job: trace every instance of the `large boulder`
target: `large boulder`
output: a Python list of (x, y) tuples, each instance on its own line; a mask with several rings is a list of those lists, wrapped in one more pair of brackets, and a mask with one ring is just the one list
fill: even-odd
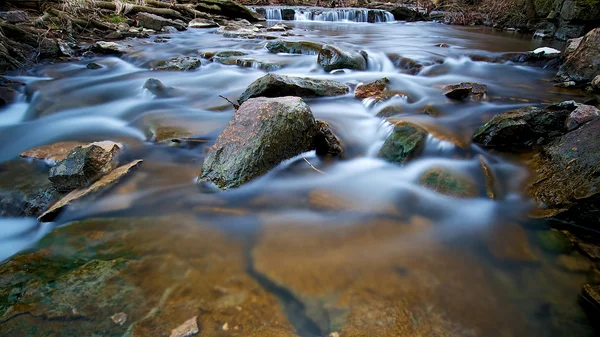
[(322, 80), (307, 78), (295, 77), (284, 75), (269, 73), (250, 84), (246, 90), (242, 94), (238, 100), (240, 104), (251, 98), (258, 97), (273, 97), (292, 96), (307, 97), (334, 96), (343, 95), (349, 93), (349, 88), (342, 83), (331, 80)]
[(569, 56), (566, 60), (560, 67), (558, 72), (558, 76), (561, 81), (574, 81), (580, 83), (591, 82), (596, 76), (600, 75), (600, 28), (596, 28), (585, 35), (585, 36), (578, 46)]
[(600, 23), (600, 4), (596, 1), (572, 0), (555, 0), (552, 12), (547, 16), (554, 25), (554, 37), (560, 40), (565, 40), (582, 36), (588, 30), (594, 27), (598, 27)]
[(318, 55), (318, 63), (328, 72), (339, 69), (366, 70), (367, 68), (367, 56), (365, 52), (361, 52), (345, 50), (331, 45), (324, 45)]
[(334, 153), (339, 152), (339, 145), (331, 147), (327, 145), (334, 139), (330, 130), (321, 123), (317, 123), (309, 107), (300, 97), (289, 97), (269, 98), (263, 97), (250, 99), (244, 102), (234, 114), (233, 118), (217, 139), (216, 143), (210, 149), (205, 159), (199, 181), (210, 181), (222, 189), (234, 188), (264, 174), (284, 160), (291, 158), (305, 152), (316, 149), (318, 153)]
[(121, 148), (120, 144), (108, 141), (103, 142), (99, 142), (77, 147), (70, 152), (67, 157), (59, 162), (50, 169), (49, 179), (57, 189), (62, 192), (66, 192), (89, 185), (101, 176), (111, 171), (118, 165), (117, 156)]
[(502, 150), (510, 150), (528, 148), (534, 145), (543, 143), (553, 137), (561, 135), (566, 131), (565, 121), (569, 114), (578, 106), (573, 102), (563, 102), (561, 104), (550, 106), (545, 109), (531, 106), (521, 108), (496, 115), (492, 119), (477, 130), (472, 138), (474, 142), (484, 147), (495, 148)]
[(201, 61), (198, 57), (179, 56), (181, 57), (172, 58), (168, 60), (160, 60), (156, 62), (152, 67), (153, 70), (180, 71), (186, 71), (193, 70), (201, 66)]
[(267, 42), (265, 47), (269, 52), (274, 53), (283, 53), (298, 54), (313, 55), (317, 55), (323, 46), (322, 44), (308, 41), (295, 41), (277, 40)]
[(383, 159), (393, 163), (404, 164), (421, 153), (424, 149), (428, 133), (425, 130), (418, 126), (407, 122), (400, 122), (395, 127), (391, 135), (386, 139), (379, 152), (378, 156)]
[(161, 31), (165, 27), (173, 27), (180, 31), (186, 29), (187, 27), (179, 22), (172, 20), (154, 14), (142, 12), (137, 14), (138, 22), (139, 26), (147, 29), (151, 29), (157, 31)]
[(394, 19), (398, 21), (406, 21), (410, 22), (419, 21), (423, 21), (428, 20), (427, 16), (420, 12), (403, 6), (400, 6), (395, 8), (390, 12), (394, 15)]
[(463, 100), (467, 99), (473, 101), (481, 101), (486, 99), (487, 89), (487, 85), (471, 82), (464, 82), (454, 85), (449, 85), (444, 87), (445, 92), (445, 96), (451, 99), (458, 100)]
[(253, 22), (258, 21), (265, 21), (265, 17), (237, 2), (229, 0), (195, 0), (194, 2), (197, 10), (207, 13), (225, 16), (234, 19), (245, 19)]

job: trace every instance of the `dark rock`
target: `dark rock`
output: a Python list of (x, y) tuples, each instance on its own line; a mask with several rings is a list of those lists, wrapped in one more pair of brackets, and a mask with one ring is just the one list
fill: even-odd
[(378, 156), (381, 158), (394, 163), (404, 164), (421, 153), (424, 148), (427, 136), (427, 132), (420, 127), (407, 122), (400, 122), (395, 127), (393, 132), (386, 140), (380, 150)]
[(566, 60), (560, 67), (557, 76), (562, 81), (589, 82), (593, 80), (596, 76), (600, 75), (600, 27), (587, 33), (577, 48)]
[(562, 134), (566, 131), (564, 123), (567, 117), (573, 109), (566, 104), (562, 106), (549, 107), (545, 110), (540, 108), (530, 106), (506, 112), (495, 116), (488, 122), (477, 130), (472, 138), (474, 142), (484, 147), (496, 148), (502, 150), (509, 150), (530, 147), (541, 141), (546, 141), (551, 138)]
[(559, 40), (565, 41), (569, 39), (581, 37), (585, 32), (585, 25), (581, 24), (565, 24), (560, 26), (554, 34), (554, 37)]
[(338, 69), (365, 70), (367, 69), (367, 59), (363, 53), (345, 50), (331, 45), (324, 45), (319, 52), (317, 60), (320, 65), (328, 72)]
[(362, 99), (368, 98), (372, 98), (376, 100), (382, 100), (384, 97), (384, 92), (386, 91), (389, 81), (389, 80), (385, 77), (369, 83), (363, 84), (362, 83), (357, 86), (355, 90), (355, 98)]
[(394, 16), (394, 19), (398, 21), (406, 21), (410, 22), (419, 21), (423, 21), (428, 20), (427, 16), (415, 10), (405, 7), (401, 6), (393, 9), (391, 12)]
[[(328, 143), (333, 138), (322, 134), (325, 125), (316, 122), (309, 107), (300, 97), (289, 97), (267, 98), (263, 97), (250, 99), (243, 103), (235, 113), (232, 119), (211, 148), (205, 159), (200, 180), (212, 182), (222, 189), (226, 189), (236, 187), (264, 174), (281, 162), (307, 151), (315, 149), (320, 153), (330, 152), (330, 149), (317, 149), (317, 147)], [(339, 152), (338, 145), (331, 148), (333, 153)]]
[(584, 301), (586, 306), (590, 307), (593, 310), (592, 319), (596, 319), (597, 316), (600, 312), (600, 285), (596, 284), (585, 284), (583, 287), (583, 296), (586, 301)]
[(427, 188), (442, 194), (459, 198), (472, 198), (478, 196), (478, 191), (477, 186), (469, 177), (442, 167), (435, 167), (426, 171), (420, 179), (420, 184)]
[(396, 54), (387, 54), (388, 58), (391, 60), (395, 67), (400, 69), (404, 73), (412, 75), (416, 75), (424, 68), (424, 64), (410, 58), (404, 57), (400, 55)]
[(468, 98), (472, 101), (480, 101), (486, 99), (487, 87), (486, 85), (472, 82), (464, 82), (454, 85), (449, 85), (444, 88), (445, 92), (445, 96), (451, 99), (458, 100), (464, 100)]
[(566, 128), (571, 131), (595, 118), (600, 117), (600, 110), (594, 106), (586, 105), (581, 105), (569, 114), (565, 123)]
[(164, 27), (171, 26), (179, 30), (185, 30), (186, 26), (173, 20), (168, 19), (154, 14), (142, 12), (137, 14), (138, 22), (138, 26), (148, 29), (151, 29), (157, 31), (161, 31)]
[(116, 167), (118, 162), (117, 155), (121, 147), (119, 144), (108, 141), (103, 142), (98, 142), (78, 147), (71, 151), (66, 158), (59, 162), (51, 168), (49, 178), (58, 191), (66, 192), (89, 185), (101, 176), (111, 171)]
[(194, 57), (182, 56), (179, 57), (173, 58), (165, 61), (163, 60), (157, 62), (152, 68), (153, 70), (174, 71), (186, 71), (193, 70), (201, 66), (201, 59)]
[(253, 11), (237, 2), (229, 0), (199, 0), (195, 1), (197, 10), (208, 13), (220, 15), (234, 19), (244, 19), (252, 22), (261, 21), (265, 21), (265, 18), (257, 12)]
[(17, 93), (13, 88), (6, 86), (0, 86), (0, 107), (9, 104), (13, 102), (15, 98)]
[(188, 23), (188, 27), (191, 28), (214, 28), (219, 26), (218, 24), (211, 20), (199, 18), (197, 18), (192, 20)]
[(235, 65), (237, 61), (237, 57), (244, 56), (248, 54), (246, 52), (238, 51), (223, 51), (215, 54), (211, 57), (209, 58), (214, 62), (215, 62), (228, 65)]
[(97, 63), (93, 62), (91, 62), (86, 65), (87, 70), (88, 69), (93, 69), (91, 70), (100, 69), (103, 67)]
[(527, 188), (528, 193), (538, 202), (539, 208), (531, 215), (536, 217), (560, 219), (564, 224), (577, 221), (579, 228), (590, 228), (598, 230), (597, 215), (600, 211), (599, 207), (600, 165), (598, 159), (600, 155), (600, 139), (597, 135), (600, 131), (600, 118), (595, 118), (582, 126), (555, 139), (543, 148), (529, 160), (527, 164), (534, 173), (535, 179)]
[(240, 104), (251, 98), (258, 97), (272, 97), (293, 96), (308, 97), (335, 96), (347, 94), (350, 89), (342, 83), (331, 80), (320, 80), (307, 78), (295, 77), (270, 73), (258, 79), (249, 85), (247, 89), (242, 94), (238, 100)]
[(295, 19), (295, 10), (290, 8), (285, 8), (281, 10), (282, 14), (282, 20), (287, 20), (291, 21)]
[(306, 41), (294, 41), (277, 40), (273, 41), (269, 41), (264, 47), (273, 53), (285, 53), (298, 54), (313, 55), (317, 55), (323, 46), (323, 45), (318, 43)]
[(15, 10), (16, 11), (12, 11), (0, 12), (0, 18), (1, 18), (7, 22), (12, 24), (17, 23), (25, 22), (29, 20), (27, 12)]
[(143, 87), (148, 90), (158, 98), (170, 98), (178, 96), (177, 89), (170, 87), (166, 87), (160, 80), (153, 78), (149, 78), (145, 83)]
[(574, 247), (574, 244), (566, 234), (556, 229), (538, 232), (535, 237), (536, 237), (538, 245), (544, 250), (551, 253), (556, 254), (567, 254), (573, 251)]

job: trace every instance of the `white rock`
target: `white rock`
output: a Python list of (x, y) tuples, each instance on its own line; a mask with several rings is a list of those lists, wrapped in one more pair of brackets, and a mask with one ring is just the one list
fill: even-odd
[(538, 48), (533, 51), (533, 54), (538, 54), (543, 53), (546, 55), (551, 55), (558, 54), (562, 53), (558, 50), (553, 48), (545, 47), (540, 47), (542, 48)]
[(178, 327), (172, 330), (170, 337), (188, 337), (196, 334), (199, 332), (199, 328), (197, 324), (197, 316), (193, 316), (195, 317), (191, 318)]

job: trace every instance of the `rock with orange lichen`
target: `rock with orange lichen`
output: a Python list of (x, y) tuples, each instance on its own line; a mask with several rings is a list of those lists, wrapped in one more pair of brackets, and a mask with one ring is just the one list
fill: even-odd
[(205, 159), (200, 180), (209, 181), (224, 189), (236, 187), (266, 173), (284, 160), (289, 159), (307, 151), (316, 150), (318, 154), (328, 154), (338, 155), (341, 151), (341, 145), (326, 123), (316, 121), (309, 107), (300, 97), (289, 97), (269, 98), (261, 97), (247, 100), (236, 110), (232, 119), (211, 148)]

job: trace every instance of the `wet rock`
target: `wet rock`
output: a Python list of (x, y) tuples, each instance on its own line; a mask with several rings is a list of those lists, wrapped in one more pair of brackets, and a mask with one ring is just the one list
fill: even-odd
[(319, 52), (317, 60), (320, 65), (328, 72), (339, 69), (363, 70), (367, 70), (367, 59), (365, 53), (354, 51), (345, 50), (331, 45), (324, 45)]
[[(300, 97), (289, 97), (267, 98), (263, 97), (250, 99), (244, 102), (234, 114), (233, 118), (218, 138), (215, 145), (211, 147), (205, 159), (200, 180), (212, 182), (222, 189), (226, 189), (238, 186), (264, 174), (282, 161), (291, 158), (304, 152), (316, 149), (317, 145), (323, 145), (318, 140), (323, 137), (321, 127), (316, 122), (309, 107)], [(318, 152), (325, 153), (330, 149), (317, 149)]]
[(156, 62), (156, 64), (152, 68), (153, 70), (172, 71), (186, 71), (193, 70), (201, 66), (201, 59), (194, 57), (183, 56), (178, 57), (174, 58), (164, 61), (164, 60)]
[(50, 169), (49, 179), (57, 189), (62, 192), (66, 192), (89, 185), (101, 176), (109, 172), (117, 166), (118, 161), (117, 157), (122, 145), (109, 141), (92, 143), (84, 146), (80, 146), (70, 151), (66, 158), (62, 160)]
[[(600, 310), (600, 285), (586, 284), (583, 287), (583, 296), (586, 300), (586, 305), (590, 306), (592, 308), (597, 311), (593, 314), (597, 314)], [(598, 317), (596, 316), (594, 315), (594, 317)]]
[(420, 184), (425, 187), (434, 191), (442, 194), (459, 198), (472, 198), (478, 196), (478, 190), (477, 186), (470, 178), (466, 176), (442, 167), (435, 167), (426, 171), (420, 179)]
[(192, 20), (188, 23), (188, 27), (191, 28), (212, 28), (219, 27), (219, 25), (213, 21), (207, 19), (197, 18)]
[(458, 100), (463, 100), (468, 99), (472, 101), (480, 101), (486, 98), (487, 89), (487, 85), (471, 82), (464, 82), (454, 85), (449, 85), (444, 87), (445, 92), (445, 96), (451, 99)]
[(202, 12), (219, 15), (238, 20), (239, 19), (255, 22), (260, 21), (265, 21), (265, 19), (262, 15), (235, 1), (227, 0), (200, 0), (195, 2), (196, 4), (196, 9)]
[(557, 76), (562, 81), (574, 81), (580, 83), (592, 81), (596, 76), (600, 75), (600, 52), (600, 28), (596, 28), (585, 35), (583, 39), (575, 51), (571, 53), (564, 63), (560, 67)]
[(575, 110), (570, 113), (566, 120), (565, 125), (569, 132), (584, 124), (595, 118), (600, 117), (600, 110), (593, 106), (589, 105), (585, 105), (581, 104), (583, 105), (578, 106)]
[(587, 272), (593, 268), (593, 263), (587, 258), (580, 254), (573, 254), (571, 255), (561, 255), (557, 257), (556, 262), (560, 267), (572, 272)]
[(199, 332), (199, 328), (197, 322), (197, 316), (191, 318), (185, 322), (181, 325), (171, 331), (170, 337), (187, 337), (192, 336), (198, 333)]
[(267, 27), (267, 31), (274, 32), (284, 32), (290, 29), (292, 29), (291, 28), (281, 23), (278, 23), (274, 25), (268, 28)]
[(119, 44), (114, 42), (98, 41), (92, 48), (95, 52), (103, 54), (122, 54), (127, 52), (128, 48)]
[(157, 31), (161, 31), (165, 27), (170, 26), (175, 28), (180, 31), (185, 30), (186, 26), (176, 21), (164, 18), (160, 16), (154, 14), (142, 12), (137, 14), (138, 26), (148, 29), (151, 29)]
[(129, 172), (140, 164), (143, 160), (136, 160), (117, 168), (104, 175), (90, 186), (84, 189), (80, 189), (72, 191), (50, 207), (50, 208), (37, 219), (44, 222), (51, 221), (66, 207), (70, 205), (75, 201), (79, 199), (92, 194), (101, 192), (115, 183)]
[(65, 159), (72, 150), (79, 146), (85, 145), (85, 143), (69, 141), (70, 142), (60, 142), (48, 145), (43, 146), (25, 151), (20, 154), (21, 157), (26, 158), (31, 158), (35, 159), (44, 160), (52, 166), (56, 163), (61, 161)]
[(413, 59), (406, 57), (404, 57), (398, 54), (387, 54), (387, 56), (397, 69), (398, 68), (403, 73), (414, 75), (418, 74), (423, 68), (425, 65)]
[(0, 18), (1, 18), (7, 22), (12, 24), (17, 23), (25, 22), (29, 20), (28, 14), (24, 11), (14, 10), (15, 11), (10, 11), (0, 12)]
[(274, 39), (277, 37), (264, 34), (261, 33), (261, 29), (256, 27), (246, 20), (241, 20), (239, 21), (232, 21), (228, 22), (226, 26), (220, 26), (216, 31), (216, 33), (221, 34), (226, 37), (233, 37), (255, 39), (253, 38)]
[(323, 46), (322, 44), (308, 41), (295, 41), (277, 40), (267, 42), (265, 47), (269, 52), (274, 53), (283, 53), (298, 54), (313, 55), (317, 55)]
[(596, 91), (600, 91), (600, 75), (598, 75), (592, 80), (591, 85), (592, 89)]
[(386, 90), (390, 80), (384, 77), (375, 81), (364, 84), (360, 84), (356, 87), (355, 92), (355, 98), (362, 99), (368, 98), (372, 98), (376, 100), (380, 100), (384, 99), (384, 93)]
[(426, 15), (423, 14), (418, 11), (402, 6), (393, 9), (391, 12), (393, 14), (396, 21), (406, 21), (410, 22), (419, 21), (424, 21), (428, 19)]
[(60, 52), (63, 56), (69, 57), (73, 57), (74, 55), (74, 53), (72, 49), (67, 42), (61, 40), (57, 40), (57, 42)]
[(559, 219), (567, 224), (575, 221), (591, 228), (597, 228), (597, 215), (600, 210), (598, 206), (600, 177), (600, 167), (598, 159), (600, 155), (600, 139), (597, 135), (600, 130), (600, 118), (595, 118), (582, 126), (555, 139), (544, 147), (526, 163), (534, 173), (536, 179), (528, 186), (527, 191), (539, 203), (539, 208), (531, 215), (535, 217), (552, 218)]
[(258, 97), (274, 97), (289, 96), (310, 97), (333, 96), (343, 95), (348, 93), (349, 89), (346, 85), (336, 81), (330, 80), (320, 80), (307, 78), (295, 77), (270, 73), (258, 79), (249, 85), (247, 89), (242, 94), (238, 100), (240, 104), (251, 98)]
[(539, 246), (544, 250), (551, 253), (559, 254), (563, 254), (570, 253), (574, 248), (574, 244), (571, 240), (566, 234), (561, 231), (554, 229), (545, 231), (541, 231), (536, 234), (536, 238)]
[(235, 64), (240, 67), (245, 68), (251, 68), (263, 70), (268, 72), (277, 70), (282, 68), (285, 64), (274, 62), (264, 61), (258, 60), (251, 58), (239, 58), (235, 60)]
[[(248, 55), (247, 54), (246, 52), (238, 51), (223, 51), (215, 54), (211, 57), (209, 57), (213, 62), (217, 62), (222, 64), (231, 65), (235, 64), (237, 59), (238, 58), (236, 57)], [(208, 57), (209, 55), (204, 54)]]
[(86, 65), (87, 70), (88, 69), (94, 70), (98, 69), (100, 69), (103, 67), (99, 64), (94, 62), (91, 62)]
[(17, 93), (13, 88), (6, 86), (0, 86), (0, 107), (9, 104), (13, 102), (17, 94)]
[(159, 31), (170, 34), (177, 33), (178, 31), (175, 27), (171, 26), (165, 26)]
[(144, 84), (143, 88), (148, 90), (154, 95), (159, 98), (168, 98), (177, 97), (178, 95), (177, 89), (170, 87), (165, 86), (160, 80), (154, 78), (150, 78)]
[(506, 224), (499, 226), (495, 226), (490, 232), (488, 240), (488, 248), (493, 257), (503, 262), (520, 263), (529, 263), (538, 262), (538, 258), (533, 252), (529, 244), (526, 233), (520, 225), (516, 224)]
[(565, 132), (565, 120), (574, 108), (573, 106), (563, 105), (564, 106), (549, 107), (545, 110), (537, 107), (526, 107), (506, 112), (495, 116), (488, 122), (478, 129), (473, 136), (473, 141), (481, 146), (495, 148), (502, 150), (506, 150), (530, 147), (534, 145), (547, 141), (553, 137), (558, 136)]
[(579, 47), (583, 38), (584, 37), (578, 37), (580, 38), (569, 39), (566, 44), (566, 46), (564, 52), (564, 56), (565, 58), (569, 58)]
[(406, 122), (400, 122), (395, 127), (393, 132), (386, 140), (380, 150), (378, 156), (383, 159), (395, 163), (404, 164), (421, 153), (424, 147), (427, 136), (427, 132), (419, 126)]
[(121, 326), (127, 321), (127, 314), (123, 312), (122, 312), (114, 314), (110, 317), (113, 322)]

